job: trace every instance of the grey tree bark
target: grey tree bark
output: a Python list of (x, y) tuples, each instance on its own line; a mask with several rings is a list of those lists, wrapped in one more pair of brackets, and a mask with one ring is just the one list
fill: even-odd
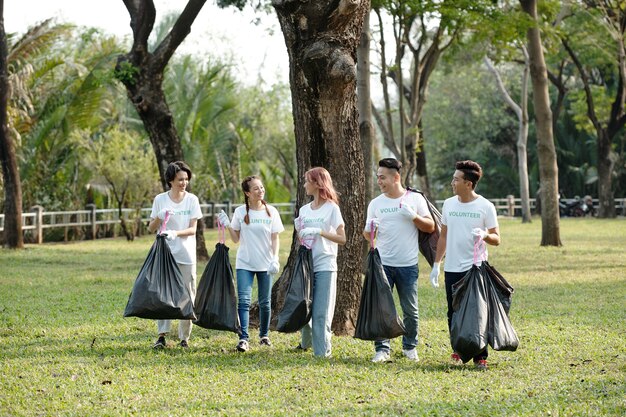
[[(356, 82), (356, 52), (369, 4), (368, 0), (308, 0), (273, 0), (272, 4), (277, 13), (289, 55), (290, 82), (297, 149), (298, 173), (297, 207), (309, 202), (302, 187), (304, 173), (312, 167), (321, 166), (329, 170), (340, 196), (340, 206), (346, 226), (347, 244), (339, 249), (338, 260), (337, 300), (332, 330), (337, 334), (353, 334), (362, 284), (362, 230), (364, 222), (365, 203), (364, 196), (364, 167), (359, 132), (359, 117), (357, 107)], [(295, 256), (296, 240), (294, 235), (291, 253), (283, 274), (273, 287), (273, 308), (282, 306), (286, 284)]]
[[(542, 230), (541, 246), (561, 246), (559, 209), (558, 204), (558, 170), (552, 126), (552, 114), (548, 86), (547, 72), (539, 28), (537, 24), (527, 30), (528, 48), (536, 123), (538, 155), (540, 175)], [(537, 22), (537, 0), (520, 0), (522, 10), (529, 15), (531, 19)]]
[(501, 78), (499, 73), (488, 57), (483, 58), (487, 67), (494, 76), (499, 90), (508, 106), (513, 110), (518, 119), (518, 137), (516, 145), (517, 147), (518, 170), (522, 211), (522, 223), (531, 223), (530, 199), (529, 186), (527, 156), (527, 145), (529, 126), (527, 105), (528, 101), (529, 58), (526, 48), (523, 46), (521, 47), (524, 58), (524, 66), (522, 78), (521, 95), (521, 103), (518, 105), (512, 98), (508, 92)]

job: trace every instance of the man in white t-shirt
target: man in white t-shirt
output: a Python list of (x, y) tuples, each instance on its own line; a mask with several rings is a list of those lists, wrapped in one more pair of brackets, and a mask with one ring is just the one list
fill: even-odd
[[(435, 225), (424, 197), (418, 193), (409, 191), (402, 186), (400, 172), (402, 163), (393, 158), (386, 158), (379, 161), (379, 167), (377, 173), (377, 182), (382, 194), (372, 200), (368, 207), (366, 224), (363, 235), (369, 241), (371, 228), (376, 229), (376, 243), (387, 279), (392, 289), (396, 287), (400, 301), (406, 333), (402, 340), (403, 353), (409, 360), (418, 361), (416, 348), (418, 341), (418, 260), (419, 246), (418, 229), (427, 233), (434, 232)], [(390, 340), (375, 341), (375, 355), (372, 362), (387, 362), (390, 358)]]
[[(481, 239), (488, 244), (496, 246), (500, 244), (500, 237), (496, 211), (493, 204), (475, 192), (476, 185), (482, 176), (482, 169), (478, 163), (468, 160), (455, 163), (455, 170), (451, 184), (454, 196), (445, 200), (442, 210), (442, 227), (437, 247), (437, 251), (430, 278), (433, 286), (438, 286), (439, 268), (442, 257), (446, 256), (444, 268), (446, 293), (448, 306), (448, 326), (450, 327), (453, 312), (452, 303), (452, 286), (464, 277), (471, 268), (474, 261), (474, 245)], [(476, 366), (482, 370), (486, 370), (488, 353), (486, 349), (473, 358)], [(462, 363), (459, 355), (454, 351), (450, 357), (456, 365)], [(483, 259), (487, 259), (487, 251)]]

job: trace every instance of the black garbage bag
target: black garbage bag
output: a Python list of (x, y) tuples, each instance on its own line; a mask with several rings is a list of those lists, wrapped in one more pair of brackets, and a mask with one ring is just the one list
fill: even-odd
[(435, 261), (435, 257), (442, 224), (441, 219), (442, 215), (433, 203), (426, 197), (422, 191), (407, 186), (407, 190), (421, 194), (426, 202), (432, 218), (435, 223), (435, 230), (429, 234), (418, 229), (418, 237), (419, 249), (422, 254), (431, 267)]
[(514, 290), (498, 271), (486, 262), (483, 262), (483, 267), (486, 273), (489, 308), (488, 341), (489, 345), (496, 351), (515, 351), (519, 345), (519, 339), (510, 321), (509, 314), (508, 316), (511, 303), (511, 297)]
[(124, 313), (124, 317), (132, 316), (149, 319), (196, 319), (193, 308), (193, 301), (189, 289), (184, 285), (181, 272), (167, 244), (163, 235), (157, 235), (156, 240), (152, 246), (144, 263), (136, 279)]
[(453, 312), (450, 329), (450, 336), (452, 348), (458, 353), (464, 363), (468, 361), (485, 349), (488, 343), (487, 339), (489, 319), (489, 304), (486, 281), (485, 269), (474, 264), (464, 277), (452, 287), (453, 297)]
[(513, 288), (499, 272), (486, 261), (483, 261), (483, 265), (490, 279), (493, 284), (498, 298), (502, 304), (504, 308), (506, 313), (508, 314), (510, 309), (512, 297), (514, 290)]
[(195, 312), (198, 318), (193, 323), (199, 326), (210, 329), (240, 332), (240, 323), (237, 308), (237, 301), (232, 268), (228, 255), (229, 249), (224, 243), (220, 242), (215, 245), (215, 250), (208, 263), (203, 273), (197, 289), (195, 303)]
[(300, 245), (292, 274), (288, 287), (283, 307), (277, 318), (277, 330), (280, 332), (289, 333), (298, 331), (310, 321), (312, 313), (313, 262), (311, 250), (304, 245)]
[(369, 253), (367, 257), (367, 265), (356, 325), (355, 333), (354, 337), (363, 340), (382, 340), (394, 338), (406, 334), (405, 328), (397, 313), (393, 298), (392, 291), (384, 271), (378, 250), (374, 248)]

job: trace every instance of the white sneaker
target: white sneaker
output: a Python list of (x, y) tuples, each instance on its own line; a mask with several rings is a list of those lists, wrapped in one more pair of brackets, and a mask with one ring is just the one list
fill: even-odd
[(377, 363), (382, 362), (386, 362), (390, 360), (390, 356), (389, 352), (385, 351), (377, 351), (374, 356), (372, 360), (372, 362)]
[(403, 349), (403, 353), (405, 357), (409, 360), (417, 362), (419, 360), (417, 352), (415, 348), (407, 350)]
[(249, 347), (248, 341), (243, 339), (240, 339), (236, 347), (237, 351), (241, 352), (245, 352), (248, 351)]

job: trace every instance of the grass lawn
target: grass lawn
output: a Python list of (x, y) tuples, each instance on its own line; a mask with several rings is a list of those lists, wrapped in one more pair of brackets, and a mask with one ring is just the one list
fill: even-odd
[[(331, 415), (526, 416), (626, 416), (626, 220), (562, 219), (561, 226), (562, 248), (540, 248), (541, 221), (526, 226), (515, 220), (501, 220), (502, 246), (490, 249), (490, 261), (516, 289), (511, 310), (511, 320), (521, 339), (518, 352), (490, 352), (488, 372), (478, 372), (470, 364), (455, 368), (449, 362), (450, 347), (445, 317), (445, 290), (430, 288), (427, 264), (421, 259), (419, 363), (411, 363), (402, 357), (400, 339), (392, 340), (392, 363), (373, 364), (373, 344), (348, 337), (333, 337), (333, 357), (328, 360), (315, 359), (311, 354), (292, 351), (299, 341), (298, 334), (270, 333), (274, 346), (263, 350), (253, 337), (249, 353), (235, 352), (236, 334), (194, 328), (188, 351), (175, 347), (176, 337), (170, 338), (167, 350), (155, 352), (150, 348), (156, 337), (156, 324), (148, 320), (121, 317), (130, 291), (153, 238), (148, 236), (131, 243), (121, 239), (29, 246), (25, 251), (0, 251), (0, 416), (101, 415)], [(286, 259), (291, 232), (283, 233), (281, 258)], [(212, 252), (216, 232), (207, 232), (207, 242)], [(229, 244), (233, 257), (237, 245)], [(205, 266), (198, 266), (199, 278)]]

